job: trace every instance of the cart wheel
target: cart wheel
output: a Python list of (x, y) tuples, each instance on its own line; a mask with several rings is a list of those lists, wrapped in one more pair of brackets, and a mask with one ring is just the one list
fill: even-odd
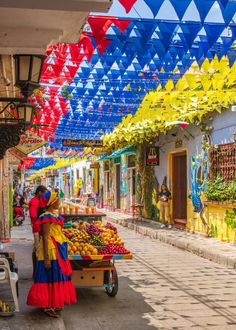
[(118, 277), (116, 269), (109, 271), (109, 283), (108, 281), (109, 286), (105, 288), (106, 292), (109, 297), (115, 297), (117, 295), (118, 291)]

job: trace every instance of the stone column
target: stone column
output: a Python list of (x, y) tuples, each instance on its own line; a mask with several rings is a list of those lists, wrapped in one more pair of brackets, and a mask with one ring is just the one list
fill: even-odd
[(0, 239), (2, 240), (6, 240), (10, 238), (10, 226), (9, 217), (10, 219), (9, 212), (9, 168), (8, 159), (7, 155), (1, 160), (0, 161)]

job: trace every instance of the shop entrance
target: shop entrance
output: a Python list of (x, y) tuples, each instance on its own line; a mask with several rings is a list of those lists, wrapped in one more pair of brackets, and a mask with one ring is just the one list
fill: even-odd
[(116, 196), (115, 205), (116, 209), (120, 209), (121, 205), (120, 200), (120, 193), (121, 177), (121, 173), (120, 175), (121, 169), (120, 164), (116, 164), (116, 194), (115, 198)]
[(173, 201), (173, 219), (177, 227), (185, 227), (187, 222), (187, 156), (185, 151), (180, 153), (176, 153), (172, 155), (172, 187), (173, 197), (172, 195)]
[(135, 203), (135, 198), (136, 180), (136, 169), (134, 168), (128, 170), (128, 208), (129, 212), (132, 212), (132, 207)]
[(105, 173), (105, 199), (108, 200), (110, 191), (110, 172), (108, 171), (106, 172)]

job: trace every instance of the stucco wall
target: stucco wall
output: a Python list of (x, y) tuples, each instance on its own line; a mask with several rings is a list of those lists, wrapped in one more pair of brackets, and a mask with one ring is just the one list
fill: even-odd
[(227, 111), (221, 114), (216, 114), (212, 123), (212, 125), (214, 129), (212, 133), (212, 141), (214, 145), (217, 144), (222, 144), (226, 143), (233, 142), (233, 134), (236, 130), (236, 112), (233, 112), (230, 110)]
[[(201, 133), (199, 129), (191, 125), (187, 129), (187, 130), (179, 128), (175, 128), (170, 131), (167, 135), (161, 136), (159, 141), (157, 144), (160, 148), (160, 165), (155, 167), (155, 171), (159, 184), (162, 184), (165, 176), (167, 176), (168, 185), (171, 189), (171, 184), (169, 180), (170, 169), (169, 166), (169, 154), (175, 152), (179, 152), (187, 149), (187, 161), (188, 183), (188, 191), (190, 188), (190, 183), (189, 179), (190, 175), (191, 157), (194, 154), (201, 152)], [(175, 148), (175, 142), (177, 139), (181, 139), (183, 143), (181, 148)], [(187, 132), (191, 132), (191, 136), (189, 133)]]
[[(155, 170), (157, 178), (160, 184), (162, 183), (165, 176), (167, 176), (168, 180), (168, 185), (170, 184), (169, 179), (169, 153), (174, 152), (178, 152), (184, 149), (187, 149), (187, 162), (188, 184), (188, 191), (190, 188), (191, 183), (190, 181), (191, 159), (192, 155), (199, 153), (201, 153), (201, 145), (202, 135), (199, 129), (193, 126), (194, 125), (189, 125), (186, 130), (177, 127), (172, 129), (167, 135), (160, 136), (160, 139), (157, 145), (161, 146), (160, 151), (160, 166), (156, 166)], [(213, 128), (211, 135), (213, 145), (226, 143), (233, 142), (233, 134), (236, 130), (236, 112), (231, 112), (233, 111), (229, 110), (221, 114), (214, 114), (212, 122), (210, 124)], [(184, 142), (182, 148), (175, 148), (175, 143), (176, 139), (180, 139)], [(188, 133), (189, 131), (194, 137), (193, 139)], [(171, 134), (176, 134), (176, 137), (175, 137)]]
[[(188, 125), (187, 130), (176, 127), (172, 129), (166, 136), (162, 135), (157, 144), (160, 148), (160, 166), (156, 166), (155, 171), (159, 184), (162, 184), (165, 176), (167, 176), (168, 185), (171, 191), (170, 172), (170, 165), (169, 158), (171, 153), (175, 152), (179, 152), (182, 150), (187, 150), (187, 179), (188, 185), (187, 189), (189, 194), (191, 191), (191, 157), (196, 154), (201, 153), (201, 147), (202, 135), (199, 129), (192, 125)], [(215, 145), (233, 142), (233, 134), (236, 130), (236, 113), (229, 110), (221, 114), (213, 114), (213, 119), (210, 124), (213, 128), (211, 135), (212, 144)], [(205, 228), (202, 227), (202, 223), (198, 215), (194, 214), (191, 200), (188, 197), (187, 204), (187, 219), (188, 217), (187, 229), (194, 231), (205, 231)], [(176, 148), (175, 143), (176, 139), (181, 139), (183, 143), (182, 148)], [(207, 221), (209, 217), (209, 213), (206, 213)], [(194, 224), (198, 223), (197, 229)], [(192, 135), (188, 134), (189, 131)], [(220, 221), (223, 221), (223, 217)]]

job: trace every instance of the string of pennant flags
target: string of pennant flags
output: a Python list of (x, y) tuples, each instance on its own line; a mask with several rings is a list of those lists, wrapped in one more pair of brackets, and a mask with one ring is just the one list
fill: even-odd
[[(98, 139), (103, 135), (111, 132), (122, 119), (129, 114), (134, 115), (139, 108), (142, 101), (149, 92), (157, 90), (160, 85), (163, 89), (171, 80), (175, 86), (184, 74), (195, 64), (195, 72), (200, 72), (202, 65), (206, 59), (213, 60), (216, 55), (219, 60), (226, 56), (228, 57), (228, 66), (231, 68), (236, 58), (235, 46), (236, 26), (234, 19), (236, 8), (236, 1), (230, 0), (169, 0), (176, 13), (178, 20), (158, 19), (158, 14), (165, 0), (144, 0), (153, 16), (148, 18), (141, 18), (135, 7), (140, 0), (117, 0), (125, 10), (125, 14), (121, 17), (107, 16), (89, 16), (87, 24), (85, 25), (78, 43), (74, 44), (58, 44), (48, 48), (41, 78), (42, 88), (33, 94), (31, 101), (36, 107), (35, 124), (47, 124), (48, 126), (33, 131), (48, 140), (53, 148), (63, 148), (61, 142), (63, 138), (83, 139)], [(191, 5), (198, 11), (199, 19), (185, 20), (186, 13)], [(207, 21), (208, 14), (213, 10), (222, 17), (221, 21)], [(136, 18), (128, 14), (135, 9), (137, 13)]]

